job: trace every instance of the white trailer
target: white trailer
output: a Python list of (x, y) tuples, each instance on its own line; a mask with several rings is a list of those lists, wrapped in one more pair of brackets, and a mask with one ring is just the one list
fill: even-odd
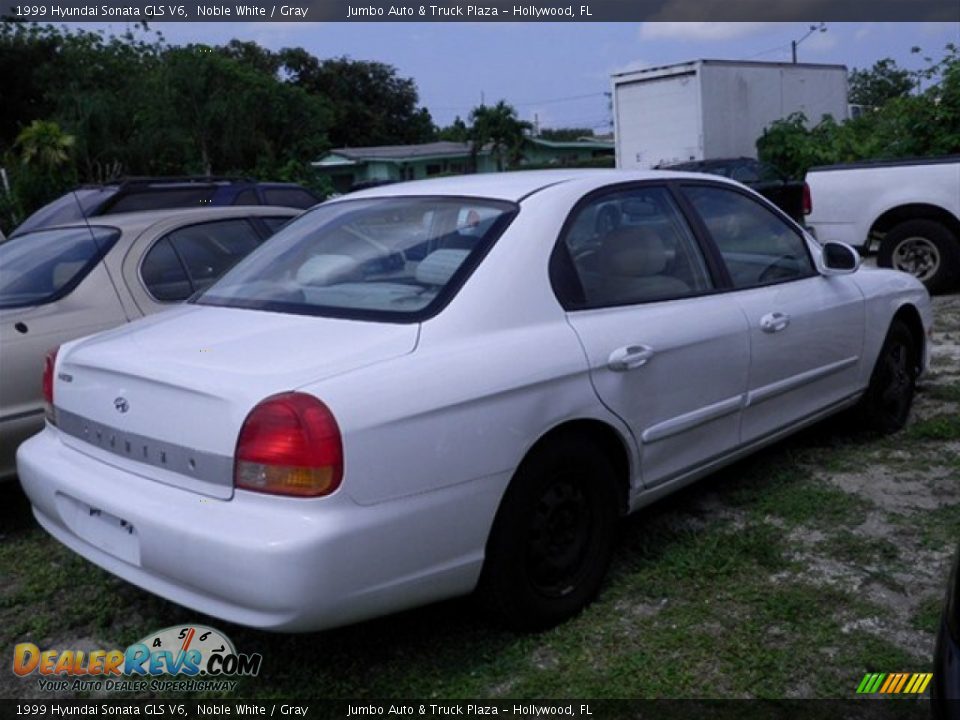
[(612, 75), (612, 87), (617, 167), (627, 169), (647, 169), (658, 165), (717, 158), (756, 157), (756, 141), (770, 124), (795, 112), (803, 112), (810, 124), (816, 124), (829, 113), (838, 123), (848, 118), (847, 89), (847, 68), (841, 65), (773, 63), (717, 60), (698, 60)]

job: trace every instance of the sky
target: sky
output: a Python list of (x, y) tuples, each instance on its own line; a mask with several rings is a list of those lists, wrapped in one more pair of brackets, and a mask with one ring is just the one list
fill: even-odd
[[(540, 127), (589, 127), (599, 134), (612, 131), (608, 94), (611, 73), (702, 58), (790, 62), (792, 40), (800, 40), (814, 23), (706, 22), (592, 23), (249, 23), (151, 23), (151, 30), (160, 30), (170, 44), (202, 43), (219, 44), (234, 38), (256, 42), (268, 48), (302, 47), (320, 58), (340, 56), (383, 62), (395, 66), (401, 76), (415, 79), (422, 104), (428, 108), (436, 124), (446, 126), (458, 115), (464, 118), (482, 101), (492, 105), (502, 98), (515, 107), (522, 119), (538, 122)], [(798, 45), (799, 62), (842, 64), (851, 69), (870, 67), (878, 60), (890, 56), (901, 66), (912, 70), (924, 67), (923, 54), (939, 59), (947, 42), (960, 43), (960, 23), (842, 23), (826, 23), (826, 32), (813, 32)], [(89, 23), (80, 26), (125, 31), (127, 26)], [(911, 54), (914, 46), (924, 49), (922, 54)]]

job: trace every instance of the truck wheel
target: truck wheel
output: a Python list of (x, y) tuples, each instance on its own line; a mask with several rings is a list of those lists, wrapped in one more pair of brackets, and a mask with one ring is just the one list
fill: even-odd
[(558, 624), (581, 611), (595, 596), (606, 573), (615, 543), (619, 517), (619, 505), (614, 468), (598, 447), (584, 438), (574, 435), (567, 435), (534, 450), (521, 464), (501, 502), (487, 545), (485, 563), (480, 582), (480, 595), (487, 605), (511, 627), (518, 630), (542, 630)]
[(931, 294), (947, 291), (960, 277), (960, 238), (955, 238), (951, 232), (939, 222), (925, 219), (916, 219), (900, 223), (888, 232), (881, 243), (878, 254), (878, 264), (882, 267), (888, 267), (911, 274), (923, 282)]

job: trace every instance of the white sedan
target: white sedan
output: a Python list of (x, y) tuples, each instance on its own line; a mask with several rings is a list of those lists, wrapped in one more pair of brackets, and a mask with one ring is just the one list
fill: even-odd
[(831, 413), (859, 405), (864, 419), (882, 432), (899, 429), (907, 419), (917, 378), (927, 365), (932, 310), (924, 286), (905, 273), (861, 268), (856, 251), (835, 242), (821, 247), (760, 195), (719, 177), (666, 172), (548, 171), (449, 178), (381, 187), (323, 204), (301, 216), (186, 306), (100, 335), (65, 344), (48, 358), (43, 384), (48, 404), (48, 425), (18, 451), (18, 472), (39, 523), (67, 547), (122, 578), (187, 607), (249, 626), (289, 631), (332, 627), (480, 589), (514, 627), (545, 628), (578, 613), (597, 593), (610, 560), (618, 517)]

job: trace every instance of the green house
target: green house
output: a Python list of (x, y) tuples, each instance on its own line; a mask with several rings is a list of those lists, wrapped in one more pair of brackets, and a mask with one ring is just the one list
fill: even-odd
[[(359, 186), (426, 178), (434, 176), (497, 171), (497, 162), (489, 145), (481, 149), (474, 158), (471, 154), (471, 144), (445, 141), (421, 144), (347, 148), (337, 148), (310, 164), (316, 171), (330, 179), (335, 190), (342, 193)], [(614, 146), (613, 141), (586, 138), (574, 141), (550, 141), (528, 136), (523, 142), (521, 162), (512, 169), (521, 169), (526, 166), (570, 166), (609, 156), (612, 165)]]
[(614, 141), (600, 138), (582, 138), (571, 141), (552, 141), (537, 137), (526, 137), (522, 148), (523, 160), (521, 165), (531, 165), (542, 166), (546, 165), (561, 166), (575, 165), (597, 160), (608, 157), (612, 168), (615, 151)]
[[(444, 141), (423, 144), (333, 149), (324, 157), (311, 164), (320, 173), (330, 178), (337, 192), (345, 192), (356, 185), (418, 179), (447, 174), (462, 174), (474, 171), (471, 144)], [(489, 172), (497, 170), (488, 149), (482, 149), (476, 156), (476, 172)]]

